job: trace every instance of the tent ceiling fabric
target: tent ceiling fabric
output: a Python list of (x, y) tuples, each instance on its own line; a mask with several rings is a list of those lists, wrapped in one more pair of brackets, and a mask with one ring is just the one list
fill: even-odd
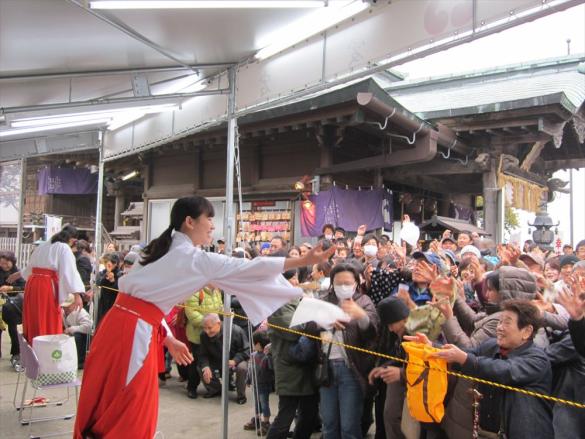
[[(61, 72), (95, 72), (114, 69), (140, 69), (178, 65), (177, 60), (184, 64), (237, 62), (237, 110), (239, 115), (307, 94), (419, 57), (579, 4), (583, 0), (483, 0), (381, 1), (350, 19), (263, 61), (253, 61), (250, 56), (271, 41), (273, 33), (311, 13), (311, 9), (235, 10), (150, 10), (97, 11), (152, 42), (162, 50), (155, 50), (88, 12), (75, 3), (87, 3), (81, 0), (0, 0), (0, 135), (11, 117), (9, 109), (15, 107), (95, 100), (107, 96), (116, 98), (133, 96), (131, 90), (132, 74), (66, 78), (6, 79), (1, 77)], [(149, 148), (189, 134), (221, 120), (226, 110), (226, 96), (217, 95), (175, 100), (183, 106), (173, 111), (147, 115), (117, 130), (103, 135), (107, 158), (112, 158)], [(188, 74), (184, 71), (144, 73), (153, 93), (164, 92), (164, 87), (152, 86), (155, 82)], [(225, 67), (200, 70), (203, 78), (224, 71)], [(227, 88), (224, 74), (207, 88)], [(0, 161), (5, 157), (3, 144), (8, 138), (0, 136)], [(37, 116), (45, 110), (27, 109), (27, 114)], [(35, 133), (26, 137), (40, 137), (51, 133)], [(71, 128), (71, 133), (86, 129)]]
[[(92, 70), (126, 69), (177, 65), (172, 60), (98, 19), (74, 4), (63, 0), (0, 0), (0, 70), (2, 75), (45, 73)], [(282, 26), (307, 14), (310, 10), (297, 9), (245, 10), (179, 10), (166, 10), (98, 11), (103, 15), (111, 15), (158, 44), (187, 64), (206, 63), (235, 63), (251, 55), (267, 41), (268, 36)]]

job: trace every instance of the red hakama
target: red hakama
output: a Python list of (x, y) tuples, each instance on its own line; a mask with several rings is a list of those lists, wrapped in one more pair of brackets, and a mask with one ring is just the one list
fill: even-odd
[(44, 335), (63, 334), (63, 320), (59, 303), (59, 281), (57, 272), (53, 270), (41, 268), (32, 268), (32, 273), (26, 282), (23, 307), (23, 334), (28, 343), (32, 345), (34, 337)]
[(88, 438), (127, 439), (131, 438), (152, 439), (156, 431), (158, 411), (158, 373), (159, 332), (161, 321), (164, 316), (163, 312), (153, 304), (126, 294), (119, 293), (115, 304), (105, 317), (92, 343), (90, 352), (86, 361), (73, 438), (77, 439)]

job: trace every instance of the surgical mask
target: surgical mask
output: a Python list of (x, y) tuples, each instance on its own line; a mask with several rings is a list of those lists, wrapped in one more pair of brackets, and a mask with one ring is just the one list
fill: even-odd
[(329, 234), (325, 234), (324, 237), (327, 240), (331, 240), (333, 239), (333, 235)]
[(352, 285), (334, 285), (334, 291), (336, 295), (339, 300), (344, 300), (351, 299), (353, 296), (355, 292), (356, 285), (354, 284)]
[(379, 248), (375, 245), (371, 245), (367, 244), (369, 245), (365, 245), (363, 249), (365, 255), (369, 257), (371, 257), (376, 256), (378, 249)]

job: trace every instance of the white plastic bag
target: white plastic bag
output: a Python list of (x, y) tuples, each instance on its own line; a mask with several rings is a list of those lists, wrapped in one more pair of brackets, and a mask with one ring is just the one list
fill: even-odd
[(39, 361), (39, 374), (34, 384), (42, 386), (73, 382), (77, 377), (77, 351), (74, 337), (63, 334), (53, 335), (38, 336), (33, 339), (32, 347)]

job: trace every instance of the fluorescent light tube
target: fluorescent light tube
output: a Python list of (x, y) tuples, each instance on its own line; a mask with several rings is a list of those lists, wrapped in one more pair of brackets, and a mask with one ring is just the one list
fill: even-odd
[(126, 181), (138, 175), (138, 171), (135, 170), (125, 175), (121, 178), (122, 181)]
[(356, 15), (368, 8), (369, 4), (361, 0), (356, 0), (344, 6), (339, 6), (334, 3), (327, 7), (320, 9), (306, 17), (299, 20), (291, 25), (285, 27), (280, 30), (269, 39), (274, 42), (256, 52), (255, 59), (262, 60), (268, 58), (339, 23)]
[(39, 126), (17, 129), (8, 130), (0, 131), (0, 137), (5, 137), (23, 134), (55, 130), (73, 127), (76, 127), (88, 125), (99, 125), (108, 123), (110, 120), (110, 118), (100, 118), (102, 119), (97, 119), (57, 124), (43, 126)]
[(264, 8), (268, 9), (279, 8), (293, 8), (297, 9), (302, 8), (317, 8), (325, 6), (325, 1), (321, 0), (219, 0), (138, 0), (134, 1), (130, 0), (95, 0), (97, 1), (90, 1), (90, 9), (226, 9), (231, 8), (238, 9)]
[(159, 105), (122, 108), (106, 110), (90, 111), (75, 113), (60, 114), (49, 116), (21, 118), (11, 121), (10, 126), (16, 128), (23, 128), (44, 125), (59, 124), (101, 118), (112, 118), (129, 113), (139, 112), (147, 114), (173, 110), (177, 108), (177, 104), (163, 104)]

